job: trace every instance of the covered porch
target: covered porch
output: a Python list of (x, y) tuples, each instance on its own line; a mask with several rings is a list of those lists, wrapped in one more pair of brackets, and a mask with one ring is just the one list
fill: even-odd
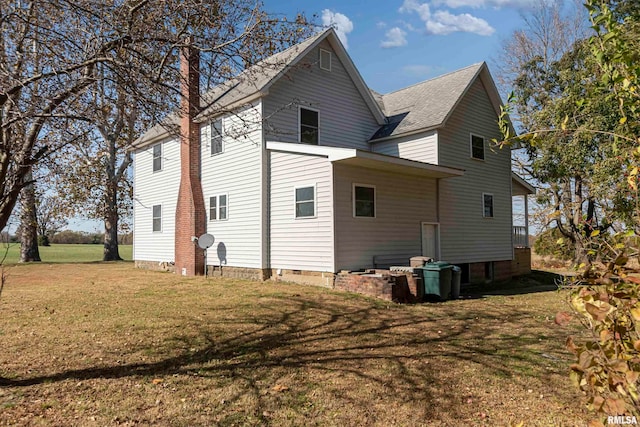
[(512, 269), (513, 275), (519, 275), (531, 273), (531, 250), (529, 242), (529, 214), (528, 196), (536, 192), (535, 188), (518, 175), (512, 172), (512, 181), (513, 231), (512, 236), (513, 254)]

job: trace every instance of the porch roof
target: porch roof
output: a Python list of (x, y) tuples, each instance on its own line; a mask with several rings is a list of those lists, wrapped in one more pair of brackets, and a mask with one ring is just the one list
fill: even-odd
[(516, 196), (532, 194), (536, 194), (536, 189), (530, 184), (517, 174), (512, 171), (512, 196)]
[(446, 178), (464, 175), (464, 170), (411, 160), (364, 150), (356, 149), (294, 143), (276, 142), (272, 141), (266, 143), (266, 149), (277, 151), (326, 157), (330, 162), (367, 168), (381, 171), (434, 178)]

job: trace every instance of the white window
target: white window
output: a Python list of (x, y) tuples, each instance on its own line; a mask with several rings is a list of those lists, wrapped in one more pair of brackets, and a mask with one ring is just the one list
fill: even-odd
[(228, 195), (226, 194), (210, 197), (209, 216), (209, 220), (213, 221), (216, 220), (226, 220), (228, 217)]
[(160, 171), (162, 170), (162, 144), (160, 143), (153, 146), (153, 172)]
[(327, 71), (331, 71), (332, 53), (329, 51), (320, 48), (319, 53), (319, 64), (321, 69)]
[(316, 188), (314, 184), (313, 186), (295, 187), (295, 218), (310, 218), (316, 216), (316, 203), (315, 199), (316, 193)]
[(300, 135), (299, 142), (307, 144), (312, 144), (317, 145), (319, 140), (319, 115), (318, 111), (313, 110), (306, 108), (300, 107), (299, 112)]
[(223, 140), (223, 127), (221, 119), (216, 119), (211, 124), (211, 155), (219, 154), (224, 151)]
[(376, 208), (375, 204), (376, 200), (376, 191), (375, 186), (359, 184), (353, 184), (353, 213), (354, 217), (367, 217), (376, 218)]
[(494, 212), (493, 195), (491, 194), (483, 193), (483, 217), (487, 218), (491, 218), (494, 217)]
[(475, 159), (484, 160), (485, 158), (485, 142), (484, 137), (472, 134), (471, 135), (470, 139), (471, 149), (471, 157)]
[(161, 232), (162, 230), (162, 206), (160, 205), (153, 205), (152, 210), (152, 231), (155, 232)]

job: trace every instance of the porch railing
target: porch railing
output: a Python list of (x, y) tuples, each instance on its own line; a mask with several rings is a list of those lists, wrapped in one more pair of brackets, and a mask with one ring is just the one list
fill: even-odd
[(522, 226), (513, 226), (513, 243), (514, 247), (519, 247), (524, 248), (529, 247), (528, 236), (527, 232), (526, 227)]

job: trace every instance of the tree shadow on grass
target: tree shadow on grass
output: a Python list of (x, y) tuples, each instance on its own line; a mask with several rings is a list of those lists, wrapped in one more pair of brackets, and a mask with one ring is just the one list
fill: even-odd
[[(249, 395), (257, 401), (257, 413), (269, 406), (261, 384), (295, 372), (311, 372), (318, 377), (342, 381), (348, 390), (321, 385), (321, 393), (341, 401), (348, 400), (364, 407), (369, 405), (370, 396), (359, 392), (365, 385), (377, 389), (379, 394), (392, 393), (387, 398), (399, 404), (403, 402), (426, 402), (418, 410), (420, 417), (434, 417), (442, 410), (452, 410), (462, 403), (461, 389), (465, 380), (444, 373), (461, 364), (480, 367), (486, 374), (518, 381), (527, 386), (527, 378), (547, 375), (536, 366), (547, 363), (539, 353), (527, 351), (550, 337), (538, 332), (525, 332), (532, 316), (527, 310), (509, 309), (488, 312), (479, 308), (462, 311), (453, 305), (441, 305), (438, 310), (418, 312), (361, 300), (358, 308), (331, 301), (316, 301), (297, 295), (271, 297), (268, 314), (244, 312), (214, 324), (204, 324), (193, 334), (176, 335), (165, 339), (169, 348), (184, 348), (180, 354), (170, 356), (160, 353), (156, 361), (145, 363), (126, 363), (69, 370), (26, 378), (0, 378), (0, 386), (17, 388), (70, 380), (115, 379), (130, 377), (195, 376), (218, 381), (222, 378), (231, 378), (244, 386), (230, 400), (239, 401), (243, 395)], [(507, 322), (524, 332), (511, 334), (497, 333), (495, 329)], [(563, 355), (555, 355), (559, 364), (564, 364)]]

